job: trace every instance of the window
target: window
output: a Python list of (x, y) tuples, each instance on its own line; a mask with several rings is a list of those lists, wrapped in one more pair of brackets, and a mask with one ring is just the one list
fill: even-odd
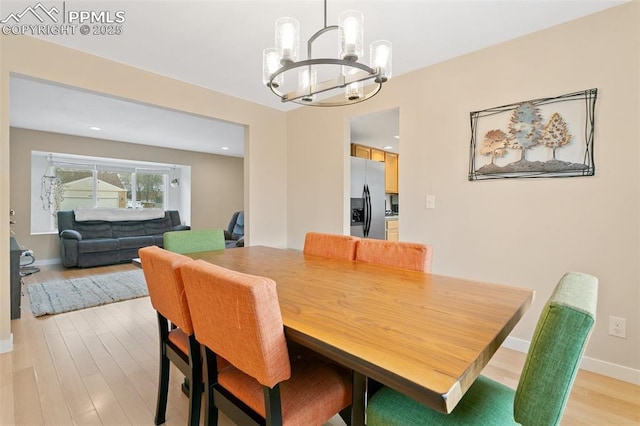
[(136, 207), (140, 205), (144, 208), (156, 208), (164, 205), (164, 188), (166, 187), (167, 175), (165, 174), (142, 172), (135, 173), (135, 199), (138, 204)]
[(188, 167), (145, 162), (38, 152), (34, 151), (32, 155), (32, 200), (31, 219), (32, 233), (48, 233), (57, 231), (56, 219), (58, 210), (71, 210), (79, 208), (105, 207), (116, 208), (178, 208), (180, 197), (180, 185), (169, 185), (170, 176), (176, 178), (178, 169), (189, 171)]

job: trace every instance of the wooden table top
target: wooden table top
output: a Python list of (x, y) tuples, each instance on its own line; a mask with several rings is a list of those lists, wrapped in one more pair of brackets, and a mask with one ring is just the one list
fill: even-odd
[(309, 347), (363, 374), (397, 390), (441, 412), (450, 413), (533, 301), (533, 294), (531, 290), (405, 270), (355, 261), (336, 260), (306, 255), (298, 251), (254, 246), (188, 255), (237, 271), (275, 279), (287, 338)]

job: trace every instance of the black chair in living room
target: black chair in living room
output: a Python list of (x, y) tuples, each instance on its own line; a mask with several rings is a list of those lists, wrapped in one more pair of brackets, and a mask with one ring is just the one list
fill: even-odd
[(244, 211), (238, 211), (233, 214), (229, 223), (226, 230), (224, 230), (225, 240), (225, 244), (226, 248), (240, 247), (244, 246)]

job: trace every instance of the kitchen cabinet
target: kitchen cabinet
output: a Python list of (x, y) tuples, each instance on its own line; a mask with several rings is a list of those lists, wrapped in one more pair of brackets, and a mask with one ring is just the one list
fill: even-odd
[(371, 160), (376, 161), (385, 162), (385, 151), (380, 150), (373, 148), (371, 148)]
[(353, 156), (370, 160), (384, 162), (385, 160), (385, 151), (370, 147), (362, 145), (356, 144), (351, 144), (351, 156)]
[(351, 156), (368, 159), (370, 160), (371, 158), (371, 148), (364, 146), (356, 144), (351, 144)]
[(398, 219), (387, 219), (386, 222), (386, 240), (391, 241), (399, 241)]
[(385, 152), (385, 193), (398, 193), (398, 168), (399, 158), (398, 154), (393, 153), (389, 152)]

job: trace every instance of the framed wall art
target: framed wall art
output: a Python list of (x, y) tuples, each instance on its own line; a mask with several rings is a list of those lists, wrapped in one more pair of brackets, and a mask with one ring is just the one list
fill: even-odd
[(595, 170), (593, 150), (594, 136), (594, 117), (597, 88), (555, 97), (536, 99), (470, 113), (471, 123), (471, 136), (469, 180), (514, 178), (594, 176)]

